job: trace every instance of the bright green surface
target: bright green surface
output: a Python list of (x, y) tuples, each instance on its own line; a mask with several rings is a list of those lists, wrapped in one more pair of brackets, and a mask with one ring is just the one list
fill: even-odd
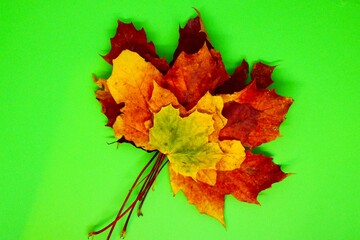
[[(359, 148), (360, 112), (359, 90), (360, 84), (360, 2), (356, 0), (306, 1), (182, 1), (164, 3), (160, 1), (81, 1), (25, 1), (13, 0), (0, 2), (0, 48), (1, 90), (0, 213), (0, 239), (69, 240), (87, 239), (86, 234), (97, 224), (108, 221), (115, 213), (135, 177), (148, 158), (147, 154), (130, 146), (107, 145), (106, 141), (112, 141), (110, 129), (104, 127), (105, 119), (93, 94), (95, 87), (90, 74), (107, 77), (111, 68), (97, 54), (105, 54), (110, 48), (109, 38), (114, 34), (117, 19), (134, 22), (137, 27), (145, 27), (149, 38), (155, 42), (159, 54), (169, 59), (177, 43), (179, 22), (182, 26), (189, 17), (195, 16), (192, 5), (200, 10), (213, 44), (221, 52), (226, 65), (231, 72), (243, 57), (252, 62), (259, 60), (279, 65), (274, 74), (275, 86), (280, 94), (293, 97), (295, 101), (281, 129), (283, 137), (261, 147), (262, 151), (269, 152), (285, 171), (297, 173), (260, 195), (261, 207), (238, 202), (229, 196), (226, 200), (225, 214), (227, 231), (214, 219), (197, 213), (196, 208), (187, 203), (183, 195), (172, 196), (167, 171), (163, 171), (157, 180), (155, 191), (150, 193), (144, 207), (144, 217), (131, 219), (127, 240), (158, 239), (211, 239), (360, 239)], [(118, 240), (118, 230), (113, 237)]]

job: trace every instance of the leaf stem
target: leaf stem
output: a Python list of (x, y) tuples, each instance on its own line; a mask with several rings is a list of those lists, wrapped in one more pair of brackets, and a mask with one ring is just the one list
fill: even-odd
[(158, 161), (158, 165), (153, 169), (156, 169), (150, 178), (149, 182), (146, 186), (146, 187), (143, 191), (145, 192), (140, 200), (140, 203), (138, 209), (137, 215), (140, 216), (142, 216), (143, 215), (141, 211), (143, 205), (147, 195), (149, 191), (153, 185), (158, 175), (166, 164), (167, 164), (167, 161), (164, 162), (166, 156), (162, 154)]
[[(140, 202), (138, 209), (138, 216), (142, 216), (141, 210), (142, 206), (149, 191), (155, 181), (156, 178), (163, 168), (167, 163), (167, 161), (164, 162), (167, 156), (157, 151), (148, 162), (140, 172), (129, 191), (122, 204), (118, 212), (118, 213), (113, 221), (103, 228), (97, 231), (93, 231), (89, 233), (89, 237), (91, 237), (100, 234), (110, 228), (107, 238), (109, 240), (116, 225), (119, 220), (128, 213), (129, 213), (126, 220), (120, 235), (123, 239), (126, 234), (126, 229), (131, 216), (134, 209), (137, 203)], [(140, 190), (135, 200), (124, 210), (127, 203), (134, 190), (142, 181), (143, 183)], [(156, 157), (156, 161), (148, 174), (144, 178), (143, 176), (145, 172), (154, 160)]]

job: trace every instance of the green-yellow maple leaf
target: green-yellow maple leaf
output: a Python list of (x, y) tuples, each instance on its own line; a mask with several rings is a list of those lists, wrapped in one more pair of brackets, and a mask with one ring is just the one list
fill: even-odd
[(218, 143), (212, 142), (209, 141), (209, 136), (214, 130), (214, 121), (211, 115), (196, 111), (185, 117), (180, 117), (180, 111), (170, 105), (162, 109), (154, 115), (154, 124), (150, 131), (150, 145), (158, 150), (162, 153), (167, 155), (169, 160), (172, 164), (174, 171), (186, 176), (190, 176), (194, 179), (196, 179), (196, 174), (201, 170), (212, 169), (216, 169), (216, 164), (220, 161), (223, 156), (223, 152)]

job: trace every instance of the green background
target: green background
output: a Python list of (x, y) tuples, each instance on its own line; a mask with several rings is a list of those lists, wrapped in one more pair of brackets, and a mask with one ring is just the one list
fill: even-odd
[[(196, 15), (191, 6), (199, 9), (210, 37), (216, 49), (221, 52), (229, 73), (245, 58), (251, 63), (261, 60), (278, 66), (273, 75), (278, 93), (296, 99), (281, 128), (282, 137), (263, 146), (259, 149), (274, 157), (274, 161), (282, 165), (283, 170), (295, 174), (260, 194), (261, 206), (240, 203), (230, 196), (226, 198), (225, 215), (227, 226), (226, 230), (214, 219), (198, 213), (195, 207), (189, 204), (182, 193), (173, 198), (166, 170), (161, 173), (145, 204), (143, 218), (133, 217), (129, 225), (127, 240), (163, 239), (360, 239), (359, 145), (360, 115), (359, 87), (360, 83), (360, 2), (356, 0), (300, 1), (189, 1), (94, 1), (25, 1), (13, 0), (0, 2), (0, 56), (1, 82), (0, 107), (1, 139), (0, 164), (0, 239), (25, 239), (76, 240), (87, 239), (87, 233), (113, 217), (136, 176), (149, 157), (147, 153), (128, 145), (107, 145), (113, 138), (111, 129), (104, 127), (106, 120), (94, 95), (95, 86), (91, 74), (107, 78), (112, 68), (98, 55), (107, 53), (117, 25), (116, 20), (133, 21), (138, 28), (144, 27), (150, 40), (154, 42), (160, 55), (170, 60), (178, 39), (178, 25), (183, 26), (189, 18)], [(118, 230), (112, 239), (119, 239)], [(94, 239), (106, 239), (104, 234)]]

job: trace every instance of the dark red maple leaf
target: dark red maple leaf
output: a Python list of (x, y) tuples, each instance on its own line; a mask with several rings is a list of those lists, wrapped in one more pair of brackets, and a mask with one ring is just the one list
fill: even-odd
[(215, 90), (215, 94), (231, 94), (235, 92), (237, 92), (245, 88), (249, 70), (249, 65), (244, 59), (241, 64), (236, 68), (234, 72), (229, 79), (225, 81), (223, 85), (218, 86)]
[(169, 70), (169, 65), (165, 58), (159, 58), (156, 52), (153, 42), (148, 42), (144, 29), (138, 30), (134, 27), (133, 23), (129, 23), (129, 24), (118, 21), (118, 27), (115, 35), (111, 40), (111, 48), (110, 52), (103, 57), (108, 63), (112, 64), (113, 59), (117, 58), (122, 51), (126, 49), (136, 52), (142, 57), (146, 60), (152, 63), (160, 72), (165, 73)]
[(222, 113), (224, 117), (228, 119), (227, 125), (220, 131), (220, 139), (224, 140), (227, 139), (239, 139), (243, 143), (247, 142), (248, 137), (251, 131), (255, 129), (258, 123), (258, 118), (261, 112), (255, 109), (249, 104), (241, 104), (234, 101), (224, 103), (224, 107)]
[(265, 89), (273, 83), (273, 81), (271, 77), (272, 73), (275, 68), (275, 66), (270, 66), (265, 64), (261, 62), (257, 62), (256, 64), (255, 62), (253, 69), (251, 73), (251, 77), (253, 81), (255, 81), (258, 88), (261, 89)]
[(212, 49), (213, 47), (209, 40), (204, 26), (200, 17), (200, 12), (195, 9), (199, 15), (197, 17), (189, 19), (187, 23), (184, 28), (179, 28), (179, 38), (178, 45), (173, 55), (173, 59), (170, 65), (172, 66), (177, 58), (182, 51), (188, 54), (192, 54), (198, 52), (203, 46), (206, 42), (208, 49)]
[(97, 79), (96, 76), (93, 76), (94, 80), (100, 89), (99, 88), (96, 92), (96, 96), (97, 100), (101, 103), (102, 107), (102, 111), (106, 116), (108, 119), (106, 126), (112, 127), (117, 117), (120, 113), (120, 109), (124, 107), (124, 103), (121, 103), (117, 104), (112, 96), (109, 91), (106, 85), (106, 81), (103, 79)]

